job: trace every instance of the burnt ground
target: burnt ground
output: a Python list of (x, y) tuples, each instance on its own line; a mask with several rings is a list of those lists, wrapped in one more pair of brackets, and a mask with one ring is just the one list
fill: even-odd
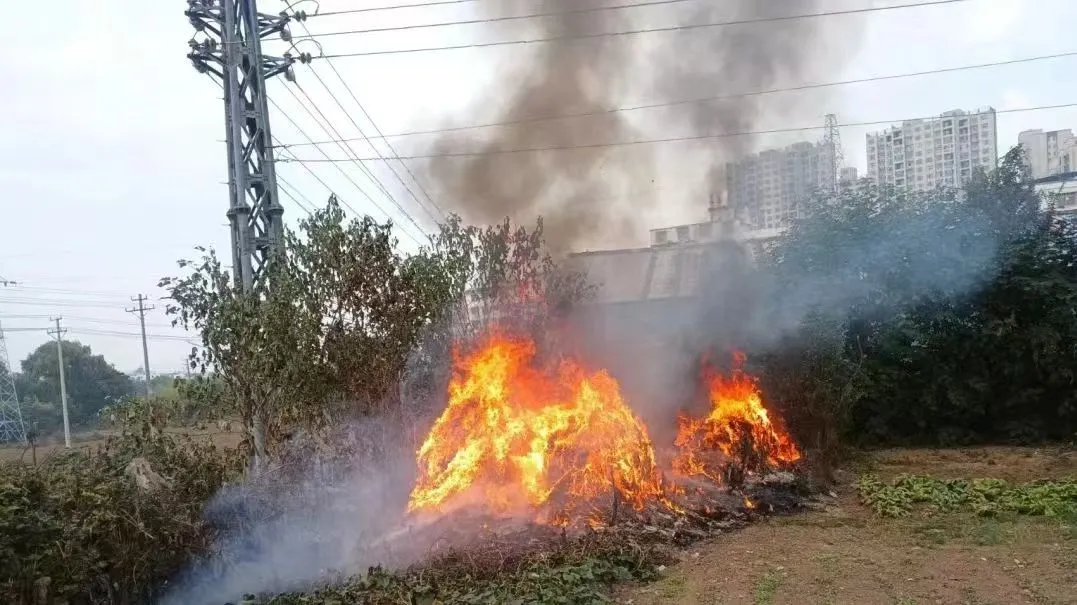
[(841, 475), (834, 495), (815, 510), (802, 514), (773, 518), (696, 545), (680, 553), (680, 562), (668, 568), (656, 584), (621, 586), (615, 594), (616, 603), (638, 605), (669, 603), (692, 605), (925, 605), (944, 604), (991, 605), (1077, 603), (1077, 521), (1023, 517), (982, 518), (962, 513), (935, 514), (919, 513), (904, 519), (881, 519), (858, 503), (853, 485), (859, 472), (870, 470), (885, 479), (904, 473), (927, 474), (950, 478), (995, 477), (1019, 482), (1077, 476), (1077, 450), (995, 447), (942, 450), (895, 450), (878, 452)]

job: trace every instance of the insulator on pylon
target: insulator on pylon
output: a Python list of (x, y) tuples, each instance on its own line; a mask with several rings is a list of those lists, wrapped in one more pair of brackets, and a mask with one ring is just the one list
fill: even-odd
[(287, 24), (282, 26), (280, 32), (280, 36), (283, 41), (287, 42), (291, 42), (292, 38), (292, 33), (291, 35), (290, 29)]
[(295, 76), (294, 69), (290, 66), (284, 70), (284, 76), (287, 81), (292, 82), (296, 82), (296, 78)]
[(299, 62), (303, 64), (310, 64), (312, 61), (312, 55), (308, 52), (303, 52), (305, 53), (300, 53), (299, 58)]

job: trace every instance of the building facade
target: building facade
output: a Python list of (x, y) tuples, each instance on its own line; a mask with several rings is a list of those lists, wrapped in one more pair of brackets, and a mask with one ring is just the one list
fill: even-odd
[(834, 170), (834, 147), (828, 143), (799, 142), (783, 149), (767, 150), (726, 166), (726, 185), (729, 205), (744, 213), (745, 220), (755, 229), (782, 229), (801, 215), (801, 202), (815, 190), (834, 188), (837, 176)]
[(867, 155), (868, 177), (881, 184), (888, 184), (916, 191), (928, 191), (941, 187), (961, 188), (968, 182), (977, 167), (989, 170), (996, 168), (998, 159), (996, 114), (993, 107), (972, 112), (953, 110), (931, 119), (906, 121), (887, 130), (867, 135)]
[(1044, 131), (1040, 129), (1023, 131), (1019, 135), (1019, 143), (1025, 150), (1027, 159), (1034, 179), (1041, 179), (1052, 176), (1077, 171), (1077, 140), (1071, 130)]
[(1056, 217), (1071, 220), (1077, 220), (1077, 170), (1055, 174), (1036, 179), (1034, 186), (1036, 191), (1041, 194), (1045, 205), (1053, 208)]

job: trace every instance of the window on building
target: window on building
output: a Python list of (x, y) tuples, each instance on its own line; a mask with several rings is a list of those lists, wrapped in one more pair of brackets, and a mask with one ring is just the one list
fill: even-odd
[(699, 239), (709, 239), (712, 234), (712, 223), (705, 223), (698, 225), (697, 230)]
[(654, 238), (655, 244), (663, 244), (667, 243), (668, 239), (668, 232), (665, 230), (661, 230), (654, 233)]
[(679, 242), (687, 242), (690, 238), (689, 226), (681, 226), (676, 229), (677, 233), (677, 237)]

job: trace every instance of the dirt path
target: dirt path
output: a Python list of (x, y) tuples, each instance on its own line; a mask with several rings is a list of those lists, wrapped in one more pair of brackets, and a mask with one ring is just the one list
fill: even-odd
[[(856, 474), (846, 473), (837, 497), (820, 510), (794, 516), (774, 519), (715, 540), (683, 553), (682, 561), (667, 570), (662, 580), (648, 586), (625, 586), (617, 595), (618, 603), (640, 605), (671, 603), (690, 605), (807, 605), (1060, 604), (1077, 603), (1077, 519), (1007, 518), (988, 519), (966, 514), (923, 515), (897, 520), (878, 519), (858, 503), (851, 486)], [(872, 470), (884, 478), (906, 472), (951, 477), (996, 477), (1019, 481), (1077, 476), (1077, 452), (978, 447), (966, 450), (881, 452), (872, 459)]]

